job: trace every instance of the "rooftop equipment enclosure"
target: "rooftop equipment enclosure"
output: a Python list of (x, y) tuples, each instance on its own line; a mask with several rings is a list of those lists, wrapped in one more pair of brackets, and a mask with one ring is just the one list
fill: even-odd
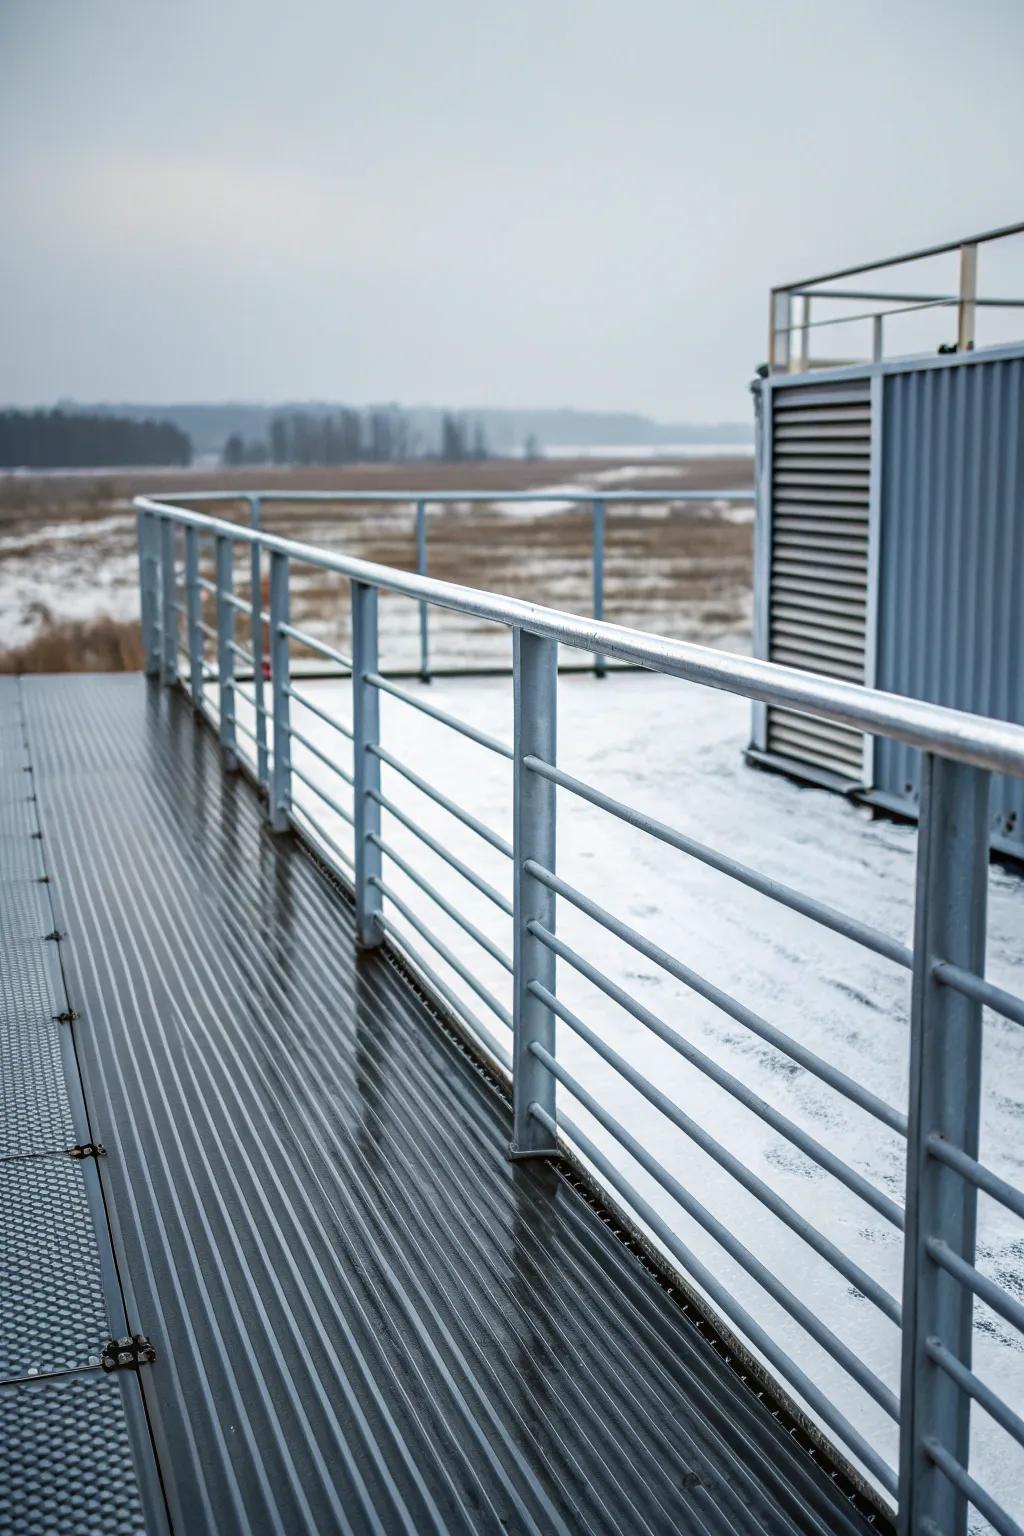
[[(817, 287), (849, 272), (772, 292), (770, 367), (755, 385), (757, 436), (754, 648), (757, 656), (837, 678), (1024, 724), (1024, 342), (973, 347), (977, 309), (1024, 314), (1021, 301), (976, 297), (977, 246), (1018, 228), (898, 259), (904, 262), (960, 249), (961, 287), (957, 296), (870, 293)], [(920, 788), (918, 751), (770, 706), (754, 704), (749, 760), (868, 801), (891, 812), (916, 818)], [(843, 320), (811, 320), (811, 300), (881, 301), (892, 307), (854, 317), (872, 322), (873, 356), (869, 363), (810, 364), (810, 331)], [(957, 311), (957, 343), (928, 356), (884, 356), (883, 321), (892, 314), (945, 307)], [(1024, 858), (1024, 781), (995, 778), (991, 806), (993, 848)]]

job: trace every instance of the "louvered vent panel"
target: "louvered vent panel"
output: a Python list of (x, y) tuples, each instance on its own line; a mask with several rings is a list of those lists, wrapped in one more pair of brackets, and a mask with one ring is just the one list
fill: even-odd
[[(770, 621), (770, 659), (858, 684), (865, 681), (868, 557), (868, 511), (870, 468), (870, 397), (867, 384), (818, 385), (812, 383), (775, 390), (773, 399)], [(850, 779), (862, 778), (863, 734), (773, 707), (768, 712), (768, 751), (817, 766)]]

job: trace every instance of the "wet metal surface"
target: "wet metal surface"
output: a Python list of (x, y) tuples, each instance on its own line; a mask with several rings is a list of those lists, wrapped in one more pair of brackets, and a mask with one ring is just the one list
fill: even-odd
[[(130, 1421), (134, 1422), (144, 1461), (147, 1447), (138, 1382), (133, 1373), (104, 1374), (101, 1353), (112, 1334), (125, 1330), (109, 1248), (105, 1246), (99, 1179), (95, 1161), (67, 1156), (86, 1133), (77, 1068), (67, 1026), (56, 1018), (67, 1006), (51, 901), (44, 839), (40, 838), (30, 750), (24, 722), (23, 691), (16, 678), (0, 678), (0, 1530), (13, 1536), (79, 1532), (94, 1536), (130, 1536), (143, 1530), (144, 1514), (133, 1461)], [(160, 1508), (149, 1529), (160, 1531)]]
[(104, 1166), (132, 1323), (153, 1338), (158, 1360), (139, 1372), (176, 1532), (554, 1532), (861, 1533), (868, 1528), (820, 1469), (712, 1349), (677, 1304), (570, 1183), (547, 1165), (508, 1162), (509, 1111), (385, 955), (355, 958), (351, 909), (293, 838), (270, 835), (251, 787), (222, 773), (212, 733), (196, 725), (184, 699), (134, 677), (28, 680), (26, 710), (69, 987), (95, 1133), (109, 1148)]

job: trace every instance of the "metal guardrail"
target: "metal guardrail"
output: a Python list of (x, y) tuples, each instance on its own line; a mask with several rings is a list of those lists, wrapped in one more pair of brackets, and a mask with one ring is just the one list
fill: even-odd
[[(734, 503), (753, 503), (753, 488), (706, 491), (683, 489), (664, 491), (493, 491), (370, 491), (336, 492), (263, 490), (250, 492), (215, 491), (170, 493), (165, 500), (177, 505), (247, 504), (251, 529), (262, 527), (262, 507), (266, 503), (340, 505), (412, 505), (415, 510), (416, 571), (426, 577), (428, 570), (428, 510), (435, 505), (512, 503), (518, 505), (561, 503), (589, 506), (591, 512), (592, 572), (592, 613), (597, 620), (604, 617), (606, 521), (609, 506), (722, 501)], [(424, 682), (431, 680), (429, 621), (430, 603), (424, 599), (419, 606), (419, 675)], [(605, 673), (605, 657), (594, 652), (593, 669), (600, 677)], [(258, 545), (253, 547), (253, 591), (258, 587)]]
[[(1024, 1449), (1024, 1419), (971, 1369), (974, 1297), (1024, 1333), (1024, 1305), (974, 1265), (978, 1191), (1024, 1217), (1024, 1194), (979, 1160), (983, 1006), (1024, 1024), (1024, 1002), (984, 979), (990, 774), (1024, 774), (1024, 728), (585, 618), (342, 556), (146, 498), (136, 499), (146, 672), (176, 682), (179, 652), (179, 547), (183, 540), (189, 693), (203, 708), (208, 674), (202, 595), (215, 599), (219, 699), (216, 722), (227, 768), (239, 765), (236, 659), (235, 621), (240, 610), (269, 628), (272, 704), (265, 711), (256, 691), (246, 697), (272, 732), (256, 743), (255, 767), (275, 830), (298, 829), (354, 888), (359, 944), (370, 950), (390, 938), (461, 1018), (483, 1052), (512, 1082), (514, 1157), (556, 1157), (573, 1147), (873, 1483), (897, 1500), (901, 1533), (964, 1536), (971, 1505), (1003, 1536), (1021, 1536), (1021, 1526), (970, 1473), (970, 1408), (977, 1403)], [(914, 935), (910, 946), (683, 834), (564, 772), (557, 762), (557, 656), (560, 643), (907, 742), (924, 753)], [(904, 1110), (889, 1104), (559, 876), (556, 862), (556, 801), (560, 793), (583, 801), (907, 970), (911, 988), (908, 1102)], [(902, 1295), (891, 1294), (578, 1016), (558, 993), (557, 961), (590, 983), (867, 1205), (905, 1238)], [(906, 1141), (906, 1199), (902, 1205), (757, 1094), (557, 935), (556, 905), (570, 905)], [(901, 1334), (901, 1390), (898, 1398), (816, 1309), (796, 1295), (569, 1071), (556, 1049), (556, 1020), (579, 1037), (665, 1117), (862, 1294)], [(377, 594), (382, 590), (504, 625), (513, 632), (515, 726), (511, 746), (460, 720), (380, 674)], [(895, 1468), (556, 1101), (558, 1085), (900, 1426), (899, 1466)], [(513, 763), (512, 845), (394, 754), (379, 738), (382, 691)], [(352, 723), (337, 720), (293, 685), (290, 645), (313, 640), (289, 621), (290, 570), (298, 564), (334, 571), (352, 582), (353, 643), (352, 672)], [(382, 789), (382, 764), (403, 776), (512, 864), (512, 901), (417, 822)], [(511, 954), (487, 935), (391, 844), (385, 827), (393, 819), (512, 921)], [(513, 978), (511, 1012), (389, 884), (385, 871), (392, 862)], [(512, 1050), (466, 1005), (392, 919), (397, 912), (512, 1034)], [(235, 546), (270, 557), (270, 614), (237, 599), (232, 589)], [(291, 722), (295, 704), (352, 742), (351, 774)], [(296, 779), (353, 828), (354, 860), (292, 793)], [(291, 762), (296, 741), (337, 774), (341, 800)], [(200, 577), (200, 541), (213, 541), (216, 581)]]
[[(956, 344), (945, 349), (962, 352), (974, 348), (976, 313), (979, 308), (1024, 309), (1024, 298), (984, 296), (978, 294), (978, 247), (1024, 233), (1024, 223), (1017, 223), (954, 241), (913, 250), (887, 259), (850, 267), (772, 288), (770, 298), (768, 371), (804, 372), (812, 367), (843, 366), (834, 360), (811, 364), (810, 334), (820, 328), (842, 326), (869, 319), (872, 324), (872, 362), (884, 358), (884, 325), (887, 317), (932, 309), (957, 309)], [(955, 252), (959, 254), (959, 286), (955, 294), (827, 288), (822, 285)], [(812, 304), (825, 300), (886, 306), (816, 320), (812, 318)], [(795, 318), (794, 301), (801, 302), (800, 319)]]

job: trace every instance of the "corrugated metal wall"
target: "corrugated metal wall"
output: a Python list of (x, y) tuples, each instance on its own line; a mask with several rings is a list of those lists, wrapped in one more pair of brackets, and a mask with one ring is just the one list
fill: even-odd
[[(1024, 724), (1024, 357), (889, 373), (884, 384), (876, 646), (877, 687)], [(879, 797), (915, 808), (920, 786), (919, 753), (879, 738), (875, 744), (874, 781)], [(1024, 853), (1024, 781), (1000, 779), (992, 791), (996, 844)]]

